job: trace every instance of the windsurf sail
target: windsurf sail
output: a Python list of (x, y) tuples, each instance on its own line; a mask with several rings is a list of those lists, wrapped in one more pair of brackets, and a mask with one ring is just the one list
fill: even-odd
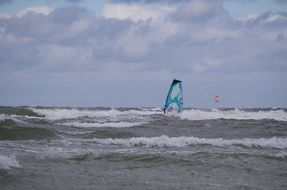
[(164, 113), (173, 112), (181, 112), (183, 108), (183, 100), (182, 85), (182, 81), (174, 79), (169, 89), (166, 100), (164, 108)]

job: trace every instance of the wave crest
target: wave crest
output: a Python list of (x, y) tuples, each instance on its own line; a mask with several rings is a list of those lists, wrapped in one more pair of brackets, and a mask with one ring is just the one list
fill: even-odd
[[(45, 115), (45, 118), (51, 120), (69, 119), (73, 119), (83, 117), (101, 118), (118, 119), (138, 118), (156, 114), (164, 115), (160, 108), (141, 108), (119, 109), (110, 109), (102, 110), (94, 109), (62, 108), (31, 108), (33, 112), (34, 112), (40, 115)], [(181, 113), (173, 116), (177, 116), (182, 119), (193, 120), (201, 120), (224, 119), (251, 120), (259, 120), (270, 119), (280, 121), (287, 121), (287, 112), (282, 109), (257, 109), (253, 110), (237, 109), (225, 109), (221, 110), (217, 109), (206, 110), (198, 109), (186, 109)]]
[(287, 121), (287, 113), (283, 110), (278, 110), (258, 111), (248, 111), (236, 109), (230, 110), (220, 110), (216, 109), (210, 110), (204, 110), (193, 109), (189, 110), (186, 110), (179, 115), (180, 119), (197, 120), (202, 120), (223, 119), (227, 119), (248, 120), (256, 120), (271, 119), (279, 121)]
[(18, 163), (20, 162), (14, 157), (16, 156), (8, 156), (0, 155), (0, 169), (6, 169), (19, 168), (22, 166)]
[(223, 146), (232, 146), (232, 145), (236, 146), (254, 147), (283, 149), (287, 148), (287, 138), (272, 137), (268, 139), (266, 138), (250, 139), (252, 138), (236, 139), (226, 139), (220, 138), (210, 139), (206, 138), (188, 137), (182, 136), (184, 137), (169, 137), (164, 135), (159, 137), (135, 137), (127, 139), (117, 139), (119, 138), (114, 139), (108, 138), (110, 139), (93, 139), (95, 142), (103, 144), (115, 144), (127, 146), (131, 146), (162, 147), (178, 147), (202, 145)]

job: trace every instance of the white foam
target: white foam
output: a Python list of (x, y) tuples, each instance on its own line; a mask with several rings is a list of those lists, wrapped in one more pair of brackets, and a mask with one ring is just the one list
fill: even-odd
[[(141, 119), (146, 116), (156, 114), (163, 114), (160, 108), (150, 108), (132, 109), (121, 111), (116, 109), (104, 110), (78, 109), (54, 108), (45, 109), (39, 108), (30, 108), (35, 112), (39, 114), (44, 115), (46, 119), (52, 120), (67, 119), (71, 119), (81, 117), (92, 117), (100, 119), (101, 118), (108, 118), (109, 121), (113, 120), (118, 122), (118, 119)], [(230, 119), (247, 120), (252, 119), (254, 120), (271, 119), (279, 121), (287, 121), (287, 113), (283, 110), (256, 111), (248, 110), (248, 111), (236, 109), (232, 110), (226, 110), (224, 111), (216, 109), (206, 110), (193, 109), (189, 110), (185, 110), (179, 114), (170, 114), (173, 116), (177, 116), (182, 119), (195, 120), (201, 120), (224, 119)]]
[(271, 155), (279, 158), (287, 158), (287, 152), (280, 152), (274, 155)]
[(5, 121), (3, 120), (11, 119), (11, 117), (7, 115), (3, 114), (0, 114), (0, 121)]
[(141, 108), (142, 111), (157, 111), (162, 112), (162, 109), (160, 108)]
[(84, 110), (76, 109), (68, 109), (60, 108), (50, 109), (46, 109), (30, 108), (35, 112), (39, 114), (44, 115), (46, 116), (44, 117), (50, 120), (69, 119), (81, 117), (107, 117), (112, 118), (123, 117), (123, 116), (127, 118), (130, 117), (134, 117), (144, 115), (151, 115), (157, 113), (159, 113), (155, 110), (132, 110), (120, 111), (115, 109), (107, 110), (94, 110), (82, 109)]
[(282, 110), (259, 111), (247, 111), (235, 109), (235, 110), (222, 111), (217, 109), (207, 110), (199, 110), (193, 109), (191, 110), (184, 110), (181, 114), (180, 112), (179, 117), (182, 119), (195, 120), (202, 120), (223, 119), (230, 119), (247, 120), (251, 119), (256, 120), (269, 119), (273, 119), (279, 121), (287, 121), (287, 112), (286, 112)]
[(150, 147), (155, 147), (153, 146), (162, 147), (181, 147), (195, 145), (205, 145), (222, 146), (226, 146), (239, 145), (249, 147), (274, 148), (283, 149), (287, 148), (287, 138), (279, 138), (277, 137), (267, 138), (249, 139), (251, 138), (237, 139), (229, 139), (231, 140), (220, 138), (210, 139), (206, 138), (188, 137), (182, 136), (184, 137), (169, 137), (164, 135), (159, 137), (137, 137), (125, 139), (117, 139), (119, 138), (114, 139), (108, 138), (110, 139), (100, 139), (96, 138), (92, 140), (101, 144), (117, 144), (127, 146), (137, 146), (135, 145)]
[(44, 117), (50, 120), (67, 119), (75, 118), (79, 117), (90, 116), (94, 116), (96, 112), (87, 110), (68, 109), (54, 108), (56, 109), (40, 109), (32, 108), (33, 111), (37, 113), (46, 116)]
[[(11, 120), (13, 120), (15, 122), (22, 123), (26, 123), (25, 121), (21, 120), (21, 117), (29, 118), (33, 118), (29, 116), (22, 116), (12, 115), (0, 114), (0, 121)], [(35, 118), (37, 117), (32, 117)]]
[(15, 156), (8, 156), (0, 155), (0, 169), (6, 169), (19, 168), (22, 166), (20, 165), (18, 160), (16, 160)]
[(141, 125), (147, 123), (145, 122), (126, 122), (120, 121), (122, 122), (114, 122), (96, 123), (78, 122), (68, 122), (62, 123), (59, 125), (72, 126), (76, 127), (91, 128), (110, 127), (118, 128), (131, 127)]

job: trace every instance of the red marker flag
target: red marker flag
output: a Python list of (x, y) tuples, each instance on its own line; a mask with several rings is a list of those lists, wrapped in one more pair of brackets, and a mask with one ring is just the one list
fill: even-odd
[(220, 102), (220, 96), (216, 96), (215, 95), (214, 100), (216, 103)]

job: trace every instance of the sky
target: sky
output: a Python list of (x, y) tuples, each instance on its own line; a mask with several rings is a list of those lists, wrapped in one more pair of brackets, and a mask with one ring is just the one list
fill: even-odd
[(287, 0), (24, 0), (0, 0), (0, 105), (15, 106), (21, 105), (66, 106), (156, 107), (163, 106), (171, 82), (175, 78), (183, 82), (184, 107), (201, 107), (210, 108), (214, 107), (214, 96), (221, 96), (220, 107), (287, 107)]

